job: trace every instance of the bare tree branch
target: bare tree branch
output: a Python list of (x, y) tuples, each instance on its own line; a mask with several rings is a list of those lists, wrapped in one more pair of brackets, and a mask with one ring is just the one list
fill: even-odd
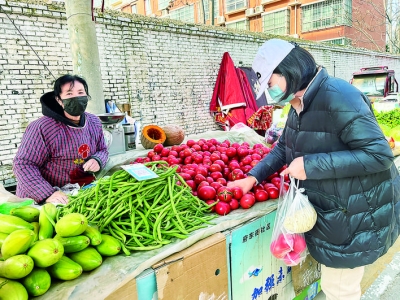
[[(387, 51), (393, 53), (400, 53), (399, 36), (400, 9), (398, 1), (386, 0), (352, 0), (358, 4), (353, 6), (352, 13), (346, 16), (354, 32), (351, 37), (355, 45), (362, 44), (369, 44), (379, 51)], [(386, 35), (383, 35), (382, 28), (386, 28)], [(383, 43), (385, 46), (381, 46)]]

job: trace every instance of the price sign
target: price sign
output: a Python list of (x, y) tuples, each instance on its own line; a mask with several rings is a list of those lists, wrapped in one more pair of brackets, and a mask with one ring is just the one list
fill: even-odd
[(139, 163), (135, 164), (126, 165), (122, 165), (121, 168), (122, 168), (139, 181), (141, 181), (156, 178), (158, 177), (158, 175), (144, 165)]

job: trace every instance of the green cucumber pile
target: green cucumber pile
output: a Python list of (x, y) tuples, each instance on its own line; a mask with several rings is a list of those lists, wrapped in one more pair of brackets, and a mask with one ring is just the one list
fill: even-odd
[(208, 213), (211, 207), (193, 195), (190, 188), (176, 172), (176, 168), (171, 168), (162, 161), (145, 164), (157, 174), (158, 178), (139, 182), (123, 170), (116, 171), (112, 176), (98, 180), (94, 186), (80, 190), (76, 196), (70, 197), (68, 205), (57, 207), (51, 203), (44, 204), (40, 210), (31, 206), (18, 207), (11, 209), (10, 214), (0, 214), (0, 299), (27, 299), (31, 296), (39, 296), (45, 294), (51, 286), (52, 280), (72, 280), (79, 277), (84, 272), (89, 272), (99, 267), (106, 257), (117, 255), (122, 252), (126, 255), (130, 255), (131, 251), (156, 249), (177, 238), (184, 239), (193, 231), (209, 225), (216, 215)]
[(209, 213), (211, 206), (202, 201), (191, 193), (191, 189), (177, 173), (175, 168), (171, 168), (163, 160), (144, 164), (157, 174), (158, 178), (142, 181), (138, 181), (124, 170), (115, 171), (112, 176), (102, 178), (96, 182), (95, 186), (80, 190), (77, 195), (69, 198), (69, 203), (58, 209), (57, 218), (73, 213), (79, 213), (85, 216), (90, 224), (97, 226), (100, 232), (118, 239), (125, 254), (129, 255), (131, 251), (150, 250), (158, 248), (169, 243), (175, 238), (184, 239), (193, 231), (208, 226), (216, 216)]
[(39, 296), (45, 294), (50, 287), (53, 279), (60, 280), (72, 280), (78, 277), (85, 271), (92, 271), (101, 265), (105, 257), (117, 255), (121, 252), (121, 245), (120, 241), (111, 236), (99, 232), (96, 227), (89, 225), (86, 217), (78, 213), (71, 213), (56, 220), (57, 208), (53, 203), (45, 203), (40, 210), (31, 206), (18, 207), (11, 209), (10, 214), (0, 214), (0, 299), (26, 299), (30, 296)]

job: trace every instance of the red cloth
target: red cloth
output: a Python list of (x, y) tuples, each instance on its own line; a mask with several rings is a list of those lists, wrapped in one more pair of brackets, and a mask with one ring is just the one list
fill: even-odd
[[(228, 130), (236, 124), (241, 123), (245, 124), (255, 129), (254, 125), (259, 126), (260, 121), (257, 119), (259, 115), (254, 116), (258, 109), (255, 99), (254, 94), (244, 71), (239, 68), (236, 68), (228, 52), (225, 52), (222, 59), (210, 105), (210, 112), (214, 118), (214, 119), (224, 130)], [(260, 114), (261, 118), (265, 114)], [(271, 122), (263, 122), (266, 124)]]
[(227, 130), (235, 124), (241, 122), (246, 123), (246, 117), (244, 113), (244, 109), (246, 106), (246, 101), (243, 95), (242, 86), (239, 79), (238, 72), (228, 52), (225, 52), (222, 59), (210, 105), (210, 111), (217, 123), (225, 130)]
[(261, 106), (248, 120), (249, 127), (253, 128), (255, 130), (266, 130), (271, 127), (272, 123), (273, 109), (274, 107), (271, 105)]
[(216, 112), (221, 111), (227, 113), (231, 108), (236, 107), (245, 106), (246, 102), (241, 91), (239, 79), (236, 72), (236, 68), (228, 52), (225, 52), (223, 55), (214, 90), (210, 105), (210, 112)]
[(80, 186), (81, 187), (85, 185), (85, 186), (91, 183), (95, 180), (95, 178), (93, 174), (89, 173), (83, 171), (80, 166), (78, 166), (70, 172), (70, 183), (75, 184), (73, 183), (78, 183)]

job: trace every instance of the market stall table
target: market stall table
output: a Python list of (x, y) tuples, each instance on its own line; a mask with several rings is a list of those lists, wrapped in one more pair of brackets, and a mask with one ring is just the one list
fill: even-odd
[[(177, 253), (214, 234), (223, 232), (241, 225), (251, 220), (259, 218), (268, 214), (276, 209), (277, 201), (266, 201), (268, 202), (258, 203), (250, 209), (238, 209), (225, 216), (220, 216), (212, 221), (216, 224), (193, 232), (189, 237), (183, 240), (178, 239), (174, 242), (155, 250), (138, 252), (133, 252), (130, 256), (120, 255), (106, 258), (101, 266), (97, 269), (89, 273), (84, 273), (76, 279), (71, 281), (57, 282), (53, 283), (49, 291), (37, 299), (86, 299), (89, 297), (95, 299), (105, 299), (119, 289), (121, 290), (126, 285), (145, 270), (158, 263), (172, 254)], [(245, 126), (237, 126), (237, 130), (233, 130), (229, 132), (219, 131), (213, 131), (187, 137), (186, 140), (190, 139), (197, 140), (201, 138), (207, 139), (211, 138), (215, 138), (220, 141), (228, 139), (232, 142), (242, 142), (246, 141), (250, 144), (262, 143), (264, 139), (251, 129)], [(98, 178), (112, 174), (115, 170), (119, 170), (121, 165), (128, 164), (138, 157), (144, 157), (150, 149), (137, 148), (120, 155), (111, 156), (105, 168), (97, 176)]]
[(81, 276), (74, 280), (53, 283), (49, 291), (36, 299), (49, 299), (56, 300), (77, 299), (87, 300), (89, 296), (92, 299), (104, 299), (111, 295), (117, 290), (130, 282), (143, 271), (149, 268), (172, 254), (176, 253), (185, 249), (199, 241), (214, 234), (233, 228), (253, 219), (267, 215), (276, 209), (277, 200), (257, 203), (250, 209), (238, 209), (225, 216), (218, 217), (214, 221), (215, 225), (195, 231), (187, 238), (183, 240), (179, 240), (155, 250), (139, 252), (134, 252), (129, 256), (121, 255), (106, 258), (100, 267), (89, 273), (84, 272)]
[[(152, 251), (133, 252), (130, 256), (120, 255), (106, 258), (99, 268), (89, 273), (84, 272), (81, 276), (72, 281), (54, 282), (50, 290), (38, 299), (89, 299), (125, 299), (121, 297), (129, 297), (129, 299), (136, 299), (132, 292), (132, 284), (136, 284), (135, 280), (146, 270), (153, 271), (152, 267), (168, 262), (171, 257), (193, 247), (201, 242), (214, 237), (220, 233), (231, 234), (230, 239), (234, 238), (232, 234), (235, 231), (239, 233), (246, 230), (252, 230), (251, 227), (260, 222), (265, 222), (265, 218), (271, 219), (277, 207), (277, 200), (268, 200), (270, 201), (256, 203), (251, 209), (238, 209), (225, 216), (220, 216), (214, 220), (215, 224), (191, 233), (188, 238), (181, 240), (177, 239), (172, 243)], [(238, 131), (225, 132), (221, 131), (214, 131), (195, 136), (187, 137), (185, 141), (189, 139), (197, 140), (201, 138), (215, 138), (220, 141), (227, 139), (233, 142), (241, 142), (246, 141), (252, 144), (263, 142), (263, 138), (250, 129), (242, 126)], [(104, 169), (97, 177), (110, 175), (116, 170), (120, 169), (120, 165), (131, 163), (135, 158), (145, 156), (149, 150), (138, 147), (138, 149), (129, 151), (121, 155), (112, 156)], [(230, 285), (232, 278), (232, 269), (228, 268)], [(396, 157), (395, 161), (396, 165), (400, 166), (400, 157)], [(230, 286), (229, 292), (235, 291), (235, 287)], [(238, 243), (232, 246), (238, 247)], [(229, 295), (231, 300), (233, 295)]]

